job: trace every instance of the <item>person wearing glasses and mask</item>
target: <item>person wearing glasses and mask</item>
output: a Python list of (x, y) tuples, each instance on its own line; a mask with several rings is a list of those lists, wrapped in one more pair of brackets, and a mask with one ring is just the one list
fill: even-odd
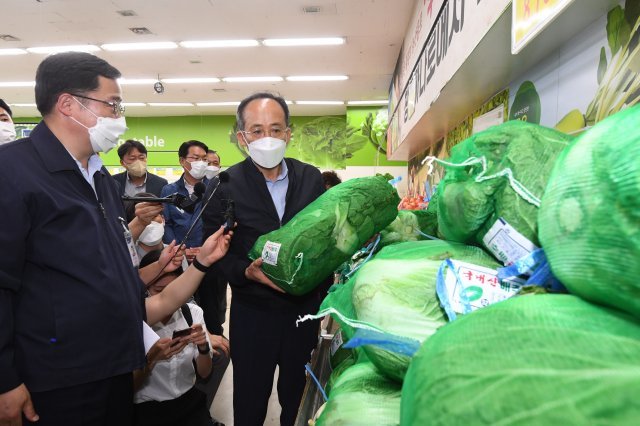
[[(88, 53), (67, 52), (50, 55), (40, 63), (36, 72), (35, 100), (43, 119), (25, 139), (0, 146), (0, 209), (3, 213), (0, 223), (0, 390), (0, 424), (35, 422), (40, 425), (128, 425), (133, 419), (133, 371), (144, 366), (143, 319), (153, 323), (176, 310), (194, 292), (208, 267), (226, 252), (229, 240), (221, 230), (205, 243), (194, 264), (160, 294), (144, 301), (144, 284), (139, 275), (137, 258), (115, 182), (104, 167), (98, 153), (113, 149), (126, 128), (118, 70), (104, 60)], [(176, 251), (170, 247), (167, 256)]]
[(117, 152), (120, 159), (120, 164), (125, 168), (124, 172), (116, 174), (113, 177), (120, 186), (120, 195), (136, 196), (134, 195), (141, 192), (150, 193), (157, 197), (160, 196), (162, 188), (168, 184), (168, 180), (147, 171), (147, 149), (141, 142), (129, 139), (119, 146)]
[(264, 424), (276, 366), (279, 370), (278, 385), (278, 398), (282, 409), (279, 423), (285, 426), (294, 424), (306, 381), (305, 366), (318, 339), (318, 322), (305, 322), (296, 327), (297, 316), (317, 311), (327, 285), (320, 285), (317, 290), (303, 296), (287, 295), (265, 275), (261, 268), (262, 260), (250, 261), (247, 254), (259, 236), (279, 228), (325, 191), (320, 171), (315, 167), (291, 158), (284, 158), (286, 147), (291, 137), (288, 106), (282, 97), (266, 92), (252, 94), (241, 102), (237, 111), (237, 139), (248, 153), (248, 158), (228, 169), (229, 181), (221, 184), (203, 214), (205, 236), (209, 235), (223, 223), (227, 200), (232, 199), (235, 204), (235, 218), (237, 225), (229, 251), (215, 266), (227, 278), (232, 290), (230, 317), (230, 342), (233, 367), (233, 385), (234, 425), (239, 426)]
[[(208, 163), (207, 157), (208, 147), (202, 141), (190, 140), (181, 144), (178, 151), (179, 162), (184, 171), (182, 175), (176, 182), (166, 185), (161, 192), (161, 198), (176, 193), (186, 196), (193, 194), (195, 185), (200, 182), (207, 185), (208, 181), (206, 174)], [(173, 240), (181, 242), (195, 219), (199, 215), (202, 203), (198, 201), (192, 214), (169, 203), (164, 204), (165, 232), (163, 240), (167, 245)], [(201, 218), (195, 225), (188, 239), (185, 243), (186, 250), (185, 255), (190, 263), (197, 253), (202, 241), (202, 223)]]
[(15, 126), (12, 119), (12, 111), (6, 102), (2, 99), (0, 99), (0, 145), (16, 140), (16, 133)]

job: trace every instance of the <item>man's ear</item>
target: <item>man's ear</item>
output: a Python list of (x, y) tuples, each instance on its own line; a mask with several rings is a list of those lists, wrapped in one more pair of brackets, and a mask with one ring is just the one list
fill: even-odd
[(237, 131), (236, 134), (237, 140), (239, 145), (243, 147), (247, 148), (247, 144), (245, 140), (244, 133), (241, 131)]
[(73, 110), (74, 105), (76, 102), (73, 97), (73, 96), (67, 93), (64, 93), (59, 96), (57, 101), (55, 107), (60, 113), (66, 116), (70, 116)]

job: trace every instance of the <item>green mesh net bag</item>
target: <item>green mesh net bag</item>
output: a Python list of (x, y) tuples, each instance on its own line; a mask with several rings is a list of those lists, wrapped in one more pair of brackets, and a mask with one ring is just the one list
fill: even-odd
[(518, 120), (514, 120), (490, 128), (467, 139), (454, 147), (450, 158), (446, 161), (428, 157), (426, 161), (436, 161), (445, 167), (446, 172), (438, 187), (438, 229), (445, 239), (472, 244), (483, 245), (483, 238), (500, 217), (534, 244), (538, 244), (537, 229), (538, 206), (548, 178), (556, 159), (572, 138), (556, 130)]
[(433, 210), (401, 210), (394, 221), (380, 232), (381, 238), (380, 245), (383, 246), (401, 242), (416, 241), (429, 239), (437, 235), (437, 214), (434, 208)]
[(551, 176), (539, 213), (540, 239), (553, 272), (571, 292), (589, 300), (622, 309), (640, 318), (640, 105), (618, 113), (600, 122), (581, 136), (561, 155)]
[(341, 425), (360, 426), (369, 426), (373, 425), (384, 426), (399, 425), (400, 415), (400, 405), (401, 389), (400, 385), (390, 381), (377, 371), (374, 365), (369, 362), (359, 362), (348, 368), (338, 377), (333, 385), (329, 399), (314, 426), (332, 426)]
[[(498, 267), (498, 263), (480, 248), (442, 241), (419, 241), (395, 244), (384, 248), (370, 261), (360, 268), (355, 277), (352, 293), (352, 300), (357, 320), (377, 330), (404, 338), (414, 339), (422, 343), (448, 321), (436, 294), (437, 272), (444, 259), (450, 258), (492, 268)], [(396, 381), (402, 381), (411, 359), (409, 356), (390, 351), (375, 345), (364, 345), (364, 349), (368, 357), (384, 375)]]
[(330, 189), (306, 207), (281, 228), (259, 237), (249, 254), (250, 259), (263, 258), (263, 271), (274, 283), (287, 292), (294, 295), (302, 295), (314, 289), (339, 266), (348, 259), (373, 235), (389, 225), (396, 218), (399, 199), (396, 189), (382, 176), (351, 179)]
[(423, 345), (413, 359), (403, 383), (400, 423), (404, 426), (447, 425), (636, 425), (640, 416), (640, 325), (624, 313), (603, 308), (571, 295), (531, 295), (516, 297), (474, 312), (444, 326)]

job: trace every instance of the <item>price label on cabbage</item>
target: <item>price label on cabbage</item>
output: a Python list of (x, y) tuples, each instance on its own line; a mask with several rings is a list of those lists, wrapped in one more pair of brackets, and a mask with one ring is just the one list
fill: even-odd
[(330, 356), (334, 356), (336, 352), (343, 344), (343, 342), (342, 333), (340, 329), (334, 336), (331, 342), (330, 349)]
[(487, 249), (499, 260), (506, 266), (510, 265), (538, 248), (529, 240), (517, 231), (502, 218), (499, 218), (483, 238), (483, 242)]
[(518, 293), (526, 281), (516, 278), (511, 278), (502, 281), (498, 279), (496, 270), (460, 261), (451, 260), (455, 270), (447, 269), (445, 277), (446, 292), (452, 309), (457, 313), (467, 313), (501, 301), (511, 297)]
[(264, 263), (274, 266), (277, 266), (278, 255), (281, 247), (281, 243), (271, 242), (273, 241), (267, 241), (264, 246), (262, 253), (262, 258)]

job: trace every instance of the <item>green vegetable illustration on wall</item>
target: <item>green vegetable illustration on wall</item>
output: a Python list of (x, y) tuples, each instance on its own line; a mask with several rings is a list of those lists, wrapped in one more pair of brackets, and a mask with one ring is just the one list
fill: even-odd
[(515, 119), (535, 124), (540, 124), (541, 110), (541, 100), (533, 82), (529, 81), (524, 81), (517, 90), (508, 120), (513, 120)]
[(374, 146), (379, 151), (386, 154), (388, 118), (388, 111), (385, 109), (381, 109), (376, 113), (375, 118), (373, 113), (369, 113), (364, 121), (361, 125), (362, 133)]
[(598, 88), (594, 97), (584, 113), (577, 109), (571, 111), (557, 123), (556, 128), (565, 132), (574, 132), (587, 126), (591, 126), (605, 118), (625, 108), (631, 107), (640, 101), (640, 31), (638, 31), (640, 24), (640, 2), (636, 0), (626, 0), (624, 10), (620, 5), (608, 11), (606, 29), (608, 46), (611, 54), (608, 60), (605, 45), (600, 50), (597, 76)]

